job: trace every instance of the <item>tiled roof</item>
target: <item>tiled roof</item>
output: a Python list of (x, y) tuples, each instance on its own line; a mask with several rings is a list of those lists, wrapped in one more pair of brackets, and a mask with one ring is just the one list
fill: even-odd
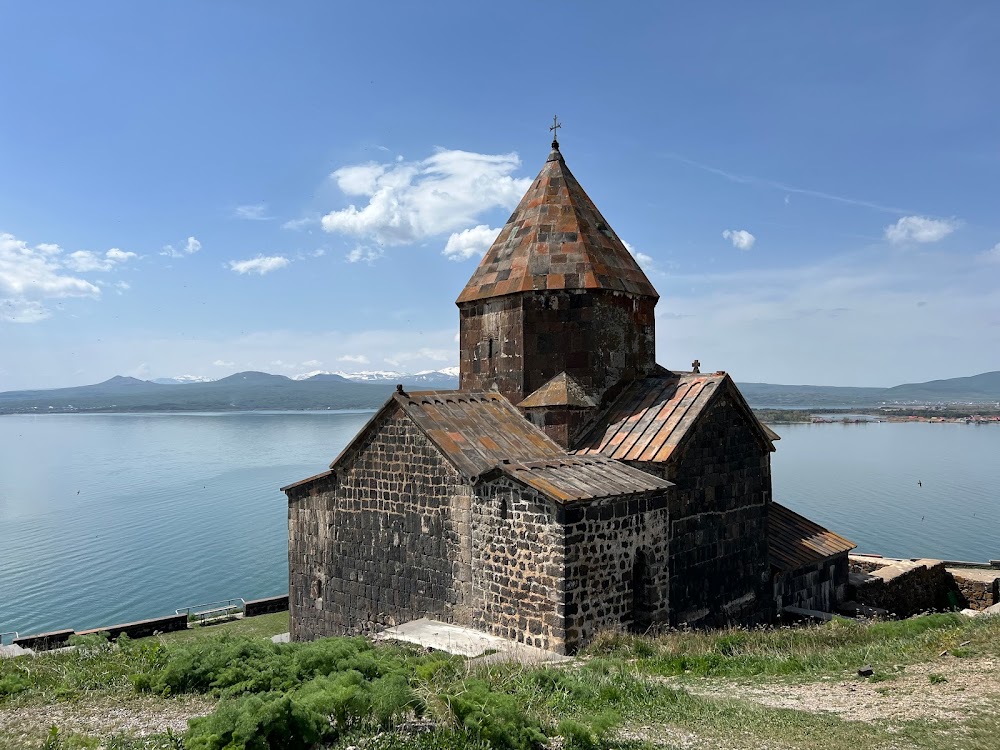
[(771, 445), (771, 438), (743, 400), (731, 378), (724, 372), (710, 373), (678, 373), (640, 379), (631, 384), (598, 419), (572, 452), (578, 455), (601, 454), (619, 460), (653, 462), (667, 461), (720, 389), (729, 388), (744, 408), (750, 421), (757, 427), (763, 440)]
[(658, 298), (656, 290), (567, 167), (559, 150), (554, 148), (543, 168), (505, 225), (457, 300), (459, 304), (476, 300), (535, 290), (578, 289), (605, 289)]
[(425, 391), (409, 393), (395, 393), (393, 398), (416, 424), (464, 476), (473, 478), (491, 469), (504, 460), (525, 461), (568, 456), (563, 449), (521, 415), (505, 397), (496, 392), (472, 393), (460, 391)]
[(854, 543), (834, 533), (780, 504), (773, 502), (769, 505), (768, 526), (769, 558), (772, 567), (785, 573), (848, 551), (856, 547)]
[(580, 384), (572, 377), (563, 372), (554, 377), (519, 403), (519, 408), (566, 406), (572, 406), (586, 408), (591, 408), (596, 405)]
[(496, 469), (497, 474), (502, 473), (561, 503), (631, 495), (668, 489), (672, 483), (614, 460), (603, 457), (565, 457), (527, 462), (503, 462)]

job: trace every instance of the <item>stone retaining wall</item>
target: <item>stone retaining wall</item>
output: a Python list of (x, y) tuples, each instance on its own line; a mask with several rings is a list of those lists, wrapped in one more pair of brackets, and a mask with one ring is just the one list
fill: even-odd
[(67, 645), (70, 637), (75, 635), (75, 631), (71, 629), (54, 631), (18, 637), (12, 641), (12, 645), (27, 649), (40, 650), (46, 650), (61, 647)]
[(884, 609), (899, 617), (907, 617), (920, 612), (932, 610), (946, 610), (962, 606), (959, 599), (961, 593), (952, 577), (947, 571), (943, 562), (938, 560), (898, 561), (866, 571), (867, 564), (855, 567), (857, 558), (851, 558), (853, 598), (864, 604)]
[(966, 607), (976, 610), (983, 610), (992, 605), (1000, 602), (1000, 580), (985, 581), (964, 577), (959, 573), (952, 571), (951, 575), (958, 589), (964, 598), (964, 603)]
[(176, 614), (164, 617), (149, 619), (80, 631), (76, 635), (89, 635), (102, 632), (107, 632), (111, 641), (117, 638), (125, 633), (129, 638), (139, 638), (151, 636), (160, 633), (171, 632), (188, 629), (188, 616), (184, 614)]
[(244, 605), (243, 617), (251, 617), (285, 611), (289, 610), (289, 597), (286, 593), (285, 595), (278, 596), (246, 601)]

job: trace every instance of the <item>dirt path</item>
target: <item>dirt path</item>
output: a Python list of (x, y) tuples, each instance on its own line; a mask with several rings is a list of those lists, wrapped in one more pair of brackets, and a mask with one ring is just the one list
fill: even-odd
[(715, 698), (737, 698), (773, 708), (792, 709), (814, 713), (829, 712), (846, 721), (870, 722), (880, 720), (898, 721), (933, 720), (964, 721), (979, 712), (994, 709), (1000, 701), (1000, 664), (994, 659), (965, 659), (945, 656), (933, 662), (906, 666), (892, 680), (874, 681), (851, 677), (824, 680), (808, 683), (771, 682), (763, 684), (716, 680), (670, 680), (694, 695)]

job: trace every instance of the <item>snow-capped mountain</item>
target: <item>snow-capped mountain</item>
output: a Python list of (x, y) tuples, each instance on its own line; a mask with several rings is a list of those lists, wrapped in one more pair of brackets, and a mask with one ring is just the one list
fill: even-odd
[(350, 380), (369, 382), (389, 382), (387, 381), (399, 382), (400, 378), (408, 377), (407, 374), (394, 371), (382, 371), (377, 370), (373, 371), (346, 372), (340, 371), (333, 373)]
[(316, 370), (292, 376), (292, 380), (304, 380), (323, 375), (334, 375), (350, 381), (380, 384), (402, 384), (409, 387), (415, 386), (434, 389), (452, 389), (457, 388), (459, 367), (449, 367), (438, 370), (428, 370), (415, 373), (404, 373), (396, 371), (377, 370), (353, 372)]
[(153, 379), (149, 382), (168, 385), (213, 382), (215, 379), (203, 376), (191, 375), (181, 375), (176, 377), (166, 378), (159, 378)]

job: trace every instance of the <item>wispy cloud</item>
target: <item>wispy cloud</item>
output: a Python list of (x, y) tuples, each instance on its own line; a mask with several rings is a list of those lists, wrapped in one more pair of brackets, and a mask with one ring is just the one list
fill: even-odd
[(722, 232), (722, 238), (729, 240), (736, 249), (745, 251), (752, 248), (756, 240), (755, 236), (746, 230), (731, 230), (727, 229)]
[(180, 258), (192, 255), (198, 252), (202, 248), (202, 244), (193, 236), (189, 236), (181, 248), (175, 248), (171, 245), (164, 246), (159, 255), (175, 258)]
[(272, 219), (268, 214), (268, 208), (266, 203), (262, 203), (239, 205), (234, 208), (234, 216), (239, 219), (255, 221), (264, 221)]
[(231, 361), (227, 361), (220, 359), (216, 359), (212, 364), (217, 367), (226, 367), (226, 368), (235, 366), (235, 363)]
[(69, 268), (78, 272), (103, 271), (109, 271), (118, 265), (138, 257), (136, 253), (123, 251), (118, 248), (112, 248), (103, 255), (90, 251), (76, 251), (68, 255), (64, 264)]
[(979, 254), (978, 259), (984, 262), (1000, 264), (1000, 243), (997, 243), (994, 247)]
[[(665, 158), (685, 164), (721, 177), (732, 182), (773, 189), (787, 193), (809, 196), (825, 200), (872, 209), (880, 212), (900, 215), (914, 212), (905, 209), (886, 205), (870, 201), (838, 195), (818, 190), (793, 186), (779, 181), (735, 173), (674, 154), (660, 154)], [(789, 202), (786, 195), (785, 204)]]
[(365, 365), (369, 364), (370, 360), (367, 356), (359, 354), (345, 354), (345, 355), (338, 357), (338, 361), (356, 364)]
[(231, 270), (241, 275), (250, 274), (264, 275), (288, 266), (290, 262), (289, 259), (283, 256), (265, 256), (260, 255), (251, 259), (235, 261), (229, 261), (228, 264)]
[(922, 243), (920, 244), (937, 242), (953, 232), (958, 226), (958, 222), (953, 219), (936, 219), (920, 216), (906, 216), (885, 228), (885, 237), (891, 244)]
[(358, 245), (346, 254), (346, 258), (349, 263), (356, 263), (363, 262), (371, 265), (385, 254), (381, 247), (375, 248), (362, 245)]

